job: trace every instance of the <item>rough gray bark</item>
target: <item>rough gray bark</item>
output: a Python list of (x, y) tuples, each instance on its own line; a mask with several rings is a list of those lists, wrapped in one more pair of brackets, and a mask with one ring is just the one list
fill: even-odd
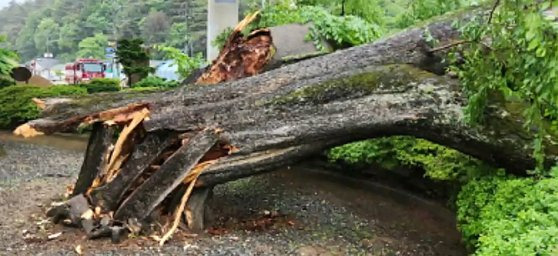
[(184, 212), (186, 216), (188, 227), (191, 231), (198, 233), (202, 232), (205, 226), (206, 218), (207, 201), (211, 196), (213, 187), (206, 187), (194, 191), (188, 200), (186, 208)]
[(114, 216), (116, 220), (126, 221), (131, 218), (135, 218), (139, 220), (145, 219), (173, 190), (179, 186), (193, 168), (211, 147), (213, 147), (217, 141), (217, 135), (212, 132), (207, 130), (202, 132), (191, 138), (183, 145), (162, 165), (160, 170), (154, 174), (136, 189), (134, 191), (119, 207)]
[(88, 145), (86, 150), (83, 164), (73, 191), (73, 196), (81, 194), (86, 192), (92, 184), (94, 180), (104, 169), (108, 163), (107, 154), (113, 138), (114, 132), (114, 127), (108, 127), (101, 123), (95, 123), (93, 126)]
[(165, 132), (155, 132), (147, 135), (143, 142), (137, 145), (130, 158), (126, 162), (117, 176), (110, 182), (98, 188), (93, 189), (90, 196), (92, 203), (105, 209), (113, 211), (117, 209), (118, 205), (124, 198), (124, 194), (134, 182), (165, 149), (178, 140), (176, 134)]

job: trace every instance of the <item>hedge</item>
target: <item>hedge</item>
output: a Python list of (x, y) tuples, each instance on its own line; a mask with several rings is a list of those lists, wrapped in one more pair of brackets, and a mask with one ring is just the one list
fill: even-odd
[(26, 86), (11, 86), (0, 89), (0, 128), (7, 129), (12, 128), (25, 122), (39, 117), (40, 111), (38, 107), (32, 102), (32, 98), (40, 98), (70, 95), (83, 95), (87, 94), (87, 89), (76, 86), (61, 86), (41, 87), (25, 85)]

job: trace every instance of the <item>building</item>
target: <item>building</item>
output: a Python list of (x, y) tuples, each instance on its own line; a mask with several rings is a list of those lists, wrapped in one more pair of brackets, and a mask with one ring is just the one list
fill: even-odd
[(33, 75), (42, 77), (51, 81), (55, 81), (59, 80), (60, 74), (57, 73), (57, 65), (64, 64), (60, 60), (53, 58), (36, 58), (29, 61), (24, 65), (31, 71)]

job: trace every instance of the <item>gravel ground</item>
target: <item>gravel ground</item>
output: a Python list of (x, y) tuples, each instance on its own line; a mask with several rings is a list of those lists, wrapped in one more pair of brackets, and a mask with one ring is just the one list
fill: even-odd
[[(44, 219), (44, 210), (52, 200), (60, 199), (67, 185), (74, 182), (82, 160), (82, 153), (79, 146), (64, 150), (49, 147), (50, 143), (33, 144), (4, 140), (0, 142), (6, 152), (6, 156), (0, 156), (0, 217), (0, 250), (0, 255), (75, 255), (75, 248), (79, 245), (86, 255), (466, 255), (459, 239), (452, 216), (440, 207), (409, 197), (382, 192), (365, 184), (309, 170), (305, 167), (296, 167), (216, 186), (211, 204), (213, 224), (204, 234), (194, 237), (182, 232), (177, 233), (172, 241), (161, 248), (149, 238), (129, 239), (115, 246), (106, 240), (87, 241), (80, 230), (53, 225)], [(62, 231), (62, 236), (50, 241), (45, 237)]]

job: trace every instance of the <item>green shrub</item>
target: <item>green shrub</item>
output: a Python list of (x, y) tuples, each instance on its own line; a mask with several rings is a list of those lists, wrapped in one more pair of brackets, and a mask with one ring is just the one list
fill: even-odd
[(9, 86), (15, 85), (15, 81), (13, 79), (5, 77), (0, 77), (0, 88), (1, 88)]
[(477, 2), (482, 2), (482, 0), (478, 1), (466, 0), (416, 0), (414, 1), (410, 1), (409, 6), (406, 11), (398, 15), (395, 19), (396, 26), (400, 28), (405, 28), (413, 25), (418, 22), (426, 20), (436, 16), (468, 6)]
[(458, 219), (459, 227), (468, 246), (476, 250), (476, 255), (484, 256), (503, 255), (555, 255), (558, 251), (558, 178), (552, 177), (538, 180), (534, 178), (524, 178), (497, 176), (473, 180), (464, 186), (458, 196)]
[(120, 82), (118, 79), (102, 78), (94, 78), (96, 79), (92, 79), (89, 83), (85, 84), (80, 84), (79, 86), (84, 88), (86, 89), (88, 93), (110, 92), (120, 91)]
[[(545, 175), (545, 141), (558, 137), (558, 92), (557, 88), (558, 81), (556, 60), (558, 56), (558, 36), (557, 23), (553, 17), (554, 9), (548, 10), (552, 7), (553, 1), (513, 0), (515, 1), (501, 1), (489, 22), (485, 19), (478, 18), (472, 19), (460, 28), (462, 38), (467, 44), (461, 45), (458, 53), (453, 58), (456, 64), (453, 69), (459, 77), (462, 86), (468, 97), (468, 104), (465, 110), (465, 119), (473, 124), (485, 121), (487, 109), (496, 102), (494, 95), (500, 95), (505, 105), (525, 104), (520, 121), (535, 138), (532, 145), (533, 152), (537, 165), (533, 173), (539, 175)], [(466, 60), (461, 63), (460, 59)]]
[[(9, 84), (6, 82), (11, 80), (10, 75), (12, 68), (16, 67), (18, 63), (19, 59), (18, 54), (13, 51), (0, 47), (0, 88)], [(0, 44), (4, 43), (7, 39), (4, 35), (0, 35)]]
[[(164, 57), (167, 59), (173, 60), (177, 66), (177, 72), (181, 79), (185, 79), (191, 75), (194, 71), (200, 68), (206, 64), (206, 62), (201, 52), (193, 56), (189, 56), (183, 52), (179, 49), (173, 47), (165, 46), (156, 46), (155, 48), (163, 53)], [(176, 85), (171, 87), (176, 87)]]
[(323, 42), (328, 42), (336, 49), (344, 48), (368, 43), (380, 37), (382, 33), (380, 27), (376, 24), (371, 23), (359, 17), (351, 15), (339, 16), (333, 15), (327, 10), (321, 7), (309, 6), (303, 6), (299, 7), (291, 5), (288, 3), (280, 3), (282, 4), (271, 5), (262, 11), (260, 19), (252, 24), (250, 29), (261, 27), (268, 27), (294, 23), (298, 23), (303, 24), (311, 22), (312, 24), (308, 38), (321, 50), (327, 50)]
[(220, 51), (222, 50), (227, 40), (231, 34), (234, 30), (230, 27), (226, 27), (222, 32), (218, 34), (216, 38), (211, 42), (212, 46), (217, 47), (219, 50)]
[(155, 76), (148, 76), (132, 86), (135, 88), (144, 87), (148, 87), (169, 88), (174, 88), (179, 86), (181, 84), (177, 81), (167, 80), (166, 79)]
[(426, 176), (435, 180), (455, 180), (463, 182), (482, 173), (490, 172), (492, 169), (478, 160), (452, 149), (421, 139), (405, 136), (394, 136), (357, 142), (334, 148), (328, 151), (328, 158), (332, 161), (341, 161), (349, 164), (358, 165), (376, 165), (388, 169), (393, 169), (400, 166), (406, 167), (412, 169), (420, 169), (424, 170)]
[(33, 98), (42, 98), (69, 95), (86, 95), (86, 89), (75, 86), (57, 86), (47, 87), (25, 86), (12, 86), (0, 89), (0, 128), (12, 128), (29, 120), (34, 119), (39, 117), (40, 111), (36, 105), (32, 101)]

